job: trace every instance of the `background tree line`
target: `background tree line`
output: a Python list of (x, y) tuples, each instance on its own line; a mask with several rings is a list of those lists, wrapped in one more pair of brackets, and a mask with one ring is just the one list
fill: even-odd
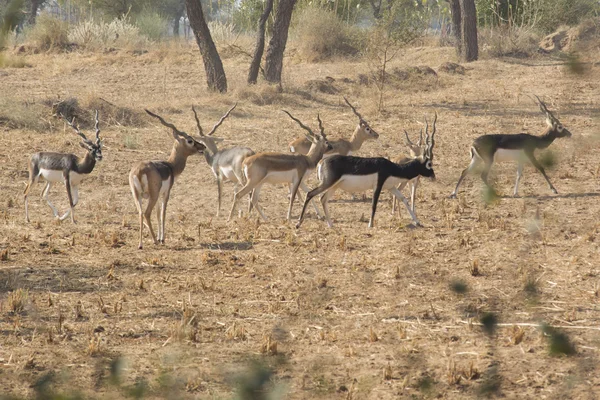
[[(221, 92), (227, 91), (227, 77), (209, 27), (209, 21), (227, 22), (236, 32), (255, 35), (255, 46), (251, 56), (247, 80), (248, 84), (257, 83), (261, 74), (268, 83), (281, 84), (284, 55), (293, 15), (311, 7), (324, 11), (315, 18), (330, 18), (329, 23), (343, 29), (370, 32), (362, 51), (375, 56), (384, 72), (381, 76), (385, 78), (385, 65), (403, 47), (429, 31), (435, 30), (455, 44), (459, 57), (466, 62), (476, 60), (479, 54), (478, 29), (518, 28), (547, 33), (564, 24), (573, 25), (585, 18), (597, 15), (600, 7), (597, 0), (322, 0), (79, 0), (0, 0), (0, 15), (4, 18), (11, 7), (20, 10), (8, 21), (4, 21), (5, 30), (22, 30), (36, 25), (38, 15), (50, 9), (68, 9), (70, 18), (101, 21), (120, 19), (155, 28), (155, 33), (147, 32), (151, 39), (182, 35), (182, 23), (191, 28), (203, 59), (209, 88)], [(320, 46), (319, 38), (314, 36), (309, 46)]]

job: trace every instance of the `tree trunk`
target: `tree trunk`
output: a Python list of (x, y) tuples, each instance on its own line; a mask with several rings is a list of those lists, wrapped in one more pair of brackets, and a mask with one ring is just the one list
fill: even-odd
[(35, 25), (37, 14), (40, 6), (43, 0), (31, 0), (30, 5), (30, 13), (27, 21), (28, 25), (32, 26)]
[(281, 78), (284, 52), (287, 41), (289, 27), (293, 10), (296, 0), (279, 0), (273, 30), (273, 35), (269, 43), (269, 47), (267, 51), (265, 70), (265, 78), (268, 82), (281, 84)]
[(185, 11), (185, 1), (183, 1), (179, 4), (177, 4), (177, 7), (173, 21), (173, 35), (177, 37), (181, 36), (180, 35), (180, 25), (181, 19), (184, 15)]
[(462, 51), (463, 59), (468, 62), (477, 60), (478, 58), (477, 21), (477, 14), (474, 0), (460, 0), (462, 21)]
[(211, 35), (207, 24), (205, 20), (200, 0), (186, 0), (186, 8), (188, 17), (202, 57), (206, 73), (207, 82), (209, 90), (219, 91), (223, 93), (227, 91), (227, 81), (221, 60)]
[(452, 31), (456, 41), (456, 51), (458, 56), (461, 57), (462, 55), (462, 38), (461, 15), (461, 9), (460, 0), (449, 0), (452, 22)]
[(256, 84), (260, 67), (260, 63), (263, 55), (265, 42), (265, 35), (266, 23), (271, 12), (273, 7), (273, 0), (267, 0), (264, 10), (259, 20), (258, 25), (257, 40), (253, 58), (250, 65), (247, 82), (249, 84)]

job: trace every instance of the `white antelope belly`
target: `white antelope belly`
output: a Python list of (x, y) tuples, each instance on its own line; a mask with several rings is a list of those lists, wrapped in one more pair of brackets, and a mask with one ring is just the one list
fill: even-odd
[[(40, 169), (40, 174), (46, 181), (53, 182), (64, 182), (63, 170), (58, 170)], [(78, 185), (82, 181), (86, 174), (81, 174), (71, 171), (69, 175), (71, 186)]]
[(522, 150), (497, 149), (494, 155), (494, 162), (524, 162), (528, 160), (528, 159), (523, 150)]
[(353, 193), (362, 192), (369, 190), (373, 190), (375, 188), (377, 181), (377, 174), (363, 175), (345, 175), (340, 179), (336, 185), (336, 187), (347, 192)]
[(230, 166), (226, 166), (224, 167), (220, 167), (221, 174), (228, 180), (234, 182), (238, 182), (238, 180), (236, 176), (232, 167)]

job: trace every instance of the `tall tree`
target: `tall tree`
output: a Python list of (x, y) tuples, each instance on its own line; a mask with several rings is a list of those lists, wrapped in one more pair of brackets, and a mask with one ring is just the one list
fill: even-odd
[(30, 0), (29, 3), (29, 15), (27, 19), (27, 23), (30, 25), (34, 25), (36, 21), (37, 14), (42, 5), (44, 4), (45, 0)]
[(265, 7), (261, 16), (258, 23), (257, 41), (253, 57), (250, 66), (247, 80), (248, 84), (256, 84), (260, 67), (260, 63), (263, 55), (265, 42), (265, 35), (266, 23), (271, 12), (273, 7), (274, 0), (267, 0)]
[(223, 92), (227, 92), (227, 81), (221, 60), (205, 19), (200, 0), (186, 0), (186, 8), (189, 21), (201, 53), (206, 73), (207, 82), (209, 90)]
[(477, 20), (477, 14), (474, 0), (460, 0), (461, 11), (462, 37), (462, 55), (464, 60), (468, 62), (477, 60), (478, 58)]
[(283, 57), (287, 41), (290, 22), (293, 10), (297, 0), (279, 0), (273, 28), (273, 35), (269, 43), (266, 57), (265, 74), (265, 78), (268, 82), (281, 84), (281, 78), (283, 63)]
[(462, 38), (461, 15), (461, 9), (460, 0), (448, 0), (450, 8), (452, 21), (452, 31), (456, 41), (456, 48), (457, 54), (460, 58), (462, 55)]

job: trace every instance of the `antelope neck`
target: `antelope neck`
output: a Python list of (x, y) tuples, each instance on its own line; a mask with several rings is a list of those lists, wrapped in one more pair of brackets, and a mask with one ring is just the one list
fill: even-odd
[(173, 147), (170, 155), (167, 161), (170, 165), (172, 169), (174, 177), (180, 175), (185, 168), (187, 160), (189, 154), (186, 154), (184, 150), (179, 146), (177, 142), (176, 142)]
[(351, 151), (354, 152), (358, 151), (362, 145), (367, 139), (365, 136), (359, 134), (361, 128), (358, 126), (353, 133), (349, 141), (351, 147)]
[(96, 161), (95, 159), (90, 152), (88, 152), (83, 159), (79, 159), (76, 164), (76, 170), (75, 172), (83, 174), (87, 174), (91, 173), (95, 166)]
[(536, 148), (540, 149), (544, 149), (548, 147), (557, 137), (555, 132), (553, 128), (548, 128), (546, 132), (537, 138)]

